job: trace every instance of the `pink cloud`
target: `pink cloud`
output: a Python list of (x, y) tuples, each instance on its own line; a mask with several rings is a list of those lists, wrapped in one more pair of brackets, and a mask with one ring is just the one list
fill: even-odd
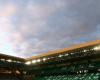
[(16, 12), (16, 6), (14, 4), (10, 4), (10, 3), (6, 5), (1, 7), (0, 10), (0, 17), (4, 17), (2, 16), (6, 17), (11, 16)]

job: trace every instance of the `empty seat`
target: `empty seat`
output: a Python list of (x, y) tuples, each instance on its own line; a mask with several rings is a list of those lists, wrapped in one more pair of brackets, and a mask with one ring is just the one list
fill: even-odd
[(100, 73), (85, 73), (87, 74), (83, 74), (71, 75), (63, 75), (53, 76), (49, 76), (37, 77), (36, 80), (99, 80), (100, 74)]

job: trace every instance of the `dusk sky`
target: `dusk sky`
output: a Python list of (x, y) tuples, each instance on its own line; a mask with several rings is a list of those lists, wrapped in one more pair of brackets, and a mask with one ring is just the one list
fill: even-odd
[(100, 0), (0, 0), (0, 53), (11, 55), (24, 58), (33, 56), (50, 51), (64, 48), (69, 47), (73, 45), (96, 40), (100, 39)]

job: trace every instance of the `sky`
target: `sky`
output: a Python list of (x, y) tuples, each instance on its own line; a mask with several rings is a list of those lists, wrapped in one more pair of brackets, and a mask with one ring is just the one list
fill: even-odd
[(90, 41), (92, 41), (100, 39), (100, 0), (0, 0), (0, 53), (19, 57), (26, 58), (44, 53), (50, 51), (65, 48), (74, 45), (87, 42)]

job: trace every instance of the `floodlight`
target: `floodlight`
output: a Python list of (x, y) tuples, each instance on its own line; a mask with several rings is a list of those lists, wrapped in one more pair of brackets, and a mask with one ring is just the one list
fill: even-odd
[(93, 48), (95, 50), (100, 50), (100, 45)]
[(12, 62), (12, 60), (10, 59), (6, 60), (9, 62)]
[(47, 58), (43, 58), (43, 61), (47, 60)]
[(31, 64), (31, 61), (28, 61), (24, 64), (29, 65)]
[(36, 60), (32, 60), (32, 63), (36, 63)]
[(37, 62), (40, 62), (42, 60), (38, 59), (37, 58)]

